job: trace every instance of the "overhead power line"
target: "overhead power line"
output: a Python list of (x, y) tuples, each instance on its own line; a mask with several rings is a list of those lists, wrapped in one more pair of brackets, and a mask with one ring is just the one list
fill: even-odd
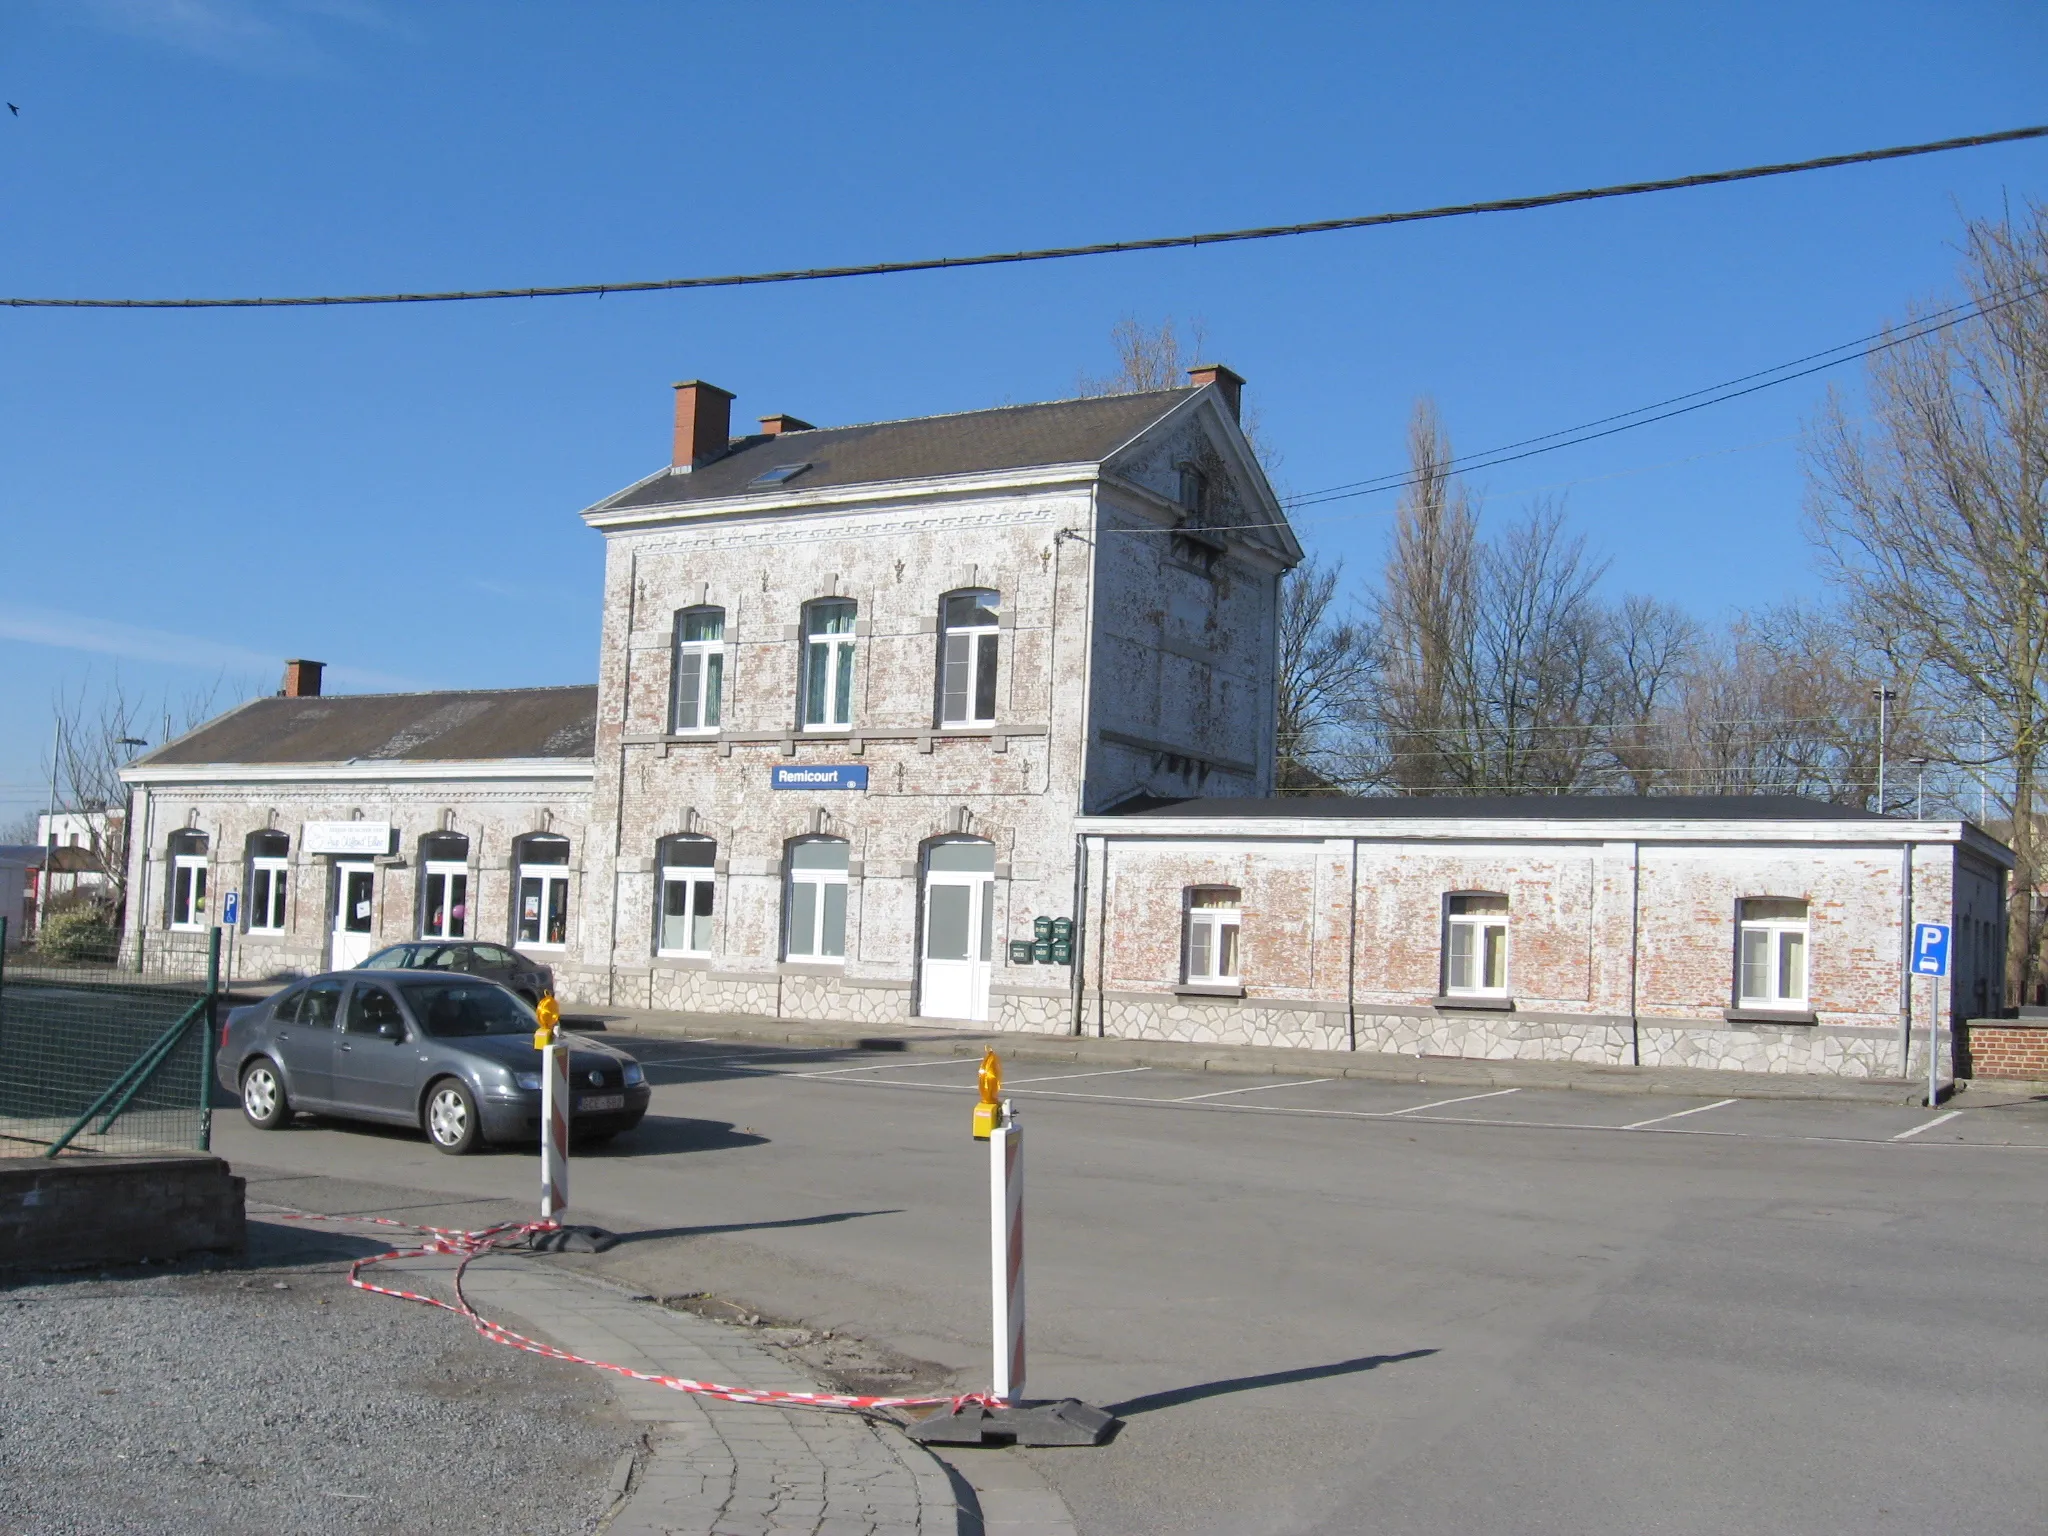
[(756, 273), (539, 287), (321, 296), (160, 298), (153, 299), (16, 297), (0, 299), (0, 303), (12, 307), (144, 309), (238, 308), (452, 302), (501, 299), (583, 296), (789, 283), (1066, 259), (1279, 238), (1485, 214), (1515, 212), (1568, 204), (1703, 187), (2048, 137), (2048, 124), (1979, 135), (1655, 180), (1513, 198), (1275, 226), (1011, 252)]

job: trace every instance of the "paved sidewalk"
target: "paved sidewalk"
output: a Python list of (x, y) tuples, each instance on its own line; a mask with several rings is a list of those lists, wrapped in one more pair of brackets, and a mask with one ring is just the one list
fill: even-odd
[[(963, 1536), (981, 1529), (971, 1492), (964, 1501), (946, 1467), (900, 1433), (849, 1414), (729, 1403), (608, 1374), (604, 1377), (641, 1430), (644, 1451), (614, 1477), (625, 1498), (602, 1529), (612, 1536)], [(479, 1259), (469, 1270), (465, 1286), (479, 1312), (575, 1353), (649, 1371), (764, 1389), (815, 1390), (818, 1385), (781, 1360), (717, 1323), (665, 1308), (534, 1259), (505, 1255)], [(379, 1267), (385, 1276), (404, 1270), (445, 1279), (447, 1262), (409, 1261)]]
[(1924, 1101), (1924, 1085), (1917, 1081), (1723, 1070), (1413, 1056), (989, 1031), (955, 1027), (699, 1014), (625, 1008), (573, 1007), (569, 1027), (579, 1019), (602, 1021), (610, 1031), (645, 1036), (833, 1049), (897, 1050), (953, 1056), (976, 1055), (994, 1047), (1006, 1061), (1077, 1062), (1106, 1067), (1147, 1066), (1174, 1070), (1266, 1075), (1319, 1073), (1326, 1076), (1456, 1086), (1547, 1088), (1619, 1093), (1770, 1099), (1807, 1099), (1914, 1105)]

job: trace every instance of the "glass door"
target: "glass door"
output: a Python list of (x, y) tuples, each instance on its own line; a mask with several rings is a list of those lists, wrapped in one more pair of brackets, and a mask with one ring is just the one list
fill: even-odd
[(335, 909), (330, 966), (336, 970), (353, 968), (370, 955), (376, 947), (376, 920), (375, 865), (368, 863), (337, 863), (335, 867)]
[(988, 842), (963, 840), (936, 844), (929, 849), (926, 860), (919, 1014), (924, 1017), (977, 1021), (988, 1018), (993, 932), (995, 848)]

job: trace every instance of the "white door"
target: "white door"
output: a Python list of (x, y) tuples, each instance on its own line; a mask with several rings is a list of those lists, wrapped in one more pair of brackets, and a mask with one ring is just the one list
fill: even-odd
[(336, 898), (330, 967), (337, 970), (352, 968), (368, 957), (377, 947), (375, 928), (375, 866), (370, 863), (336, 863)]
[(988, 1018), (993, 928), (995, 850), (993, 844), (977, 841), (936, 843), (927, 854), (925, 878), (924, 923), (919, 1012), (924, 1017), (977, 1021)]

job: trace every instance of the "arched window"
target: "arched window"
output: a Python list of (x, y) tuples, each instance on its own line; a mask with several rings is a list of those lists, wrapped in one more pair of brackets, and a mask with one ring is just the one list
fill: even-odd
[(675, 616), (670, 719), (671, 733), (715, 730), (721, 723), (724, 662), (724, 609), (713, 605), (684, 609)]
[(270, 830), (251, 833), (246, 842), (250, 898), (245, 915), (247, 931), (257, 934), (279, 934), (287, 929), (290, 840), (285, 833)]
[(469, 936), (469, 837), (458, 832), (443, 831), (425, 835), (420, 839), (421, 889), (419, 936), (428, 939), (461, 939)]
[(850, 845), (842, 839), (809, 839), (788, 845), (786, 893), (786, 956), (791, 959), (830, 961), (844, 958)]
[(552, 834), (530, 834), (515, 844), (518, 879), (514, 943), (535, 947), (555, 949), (565, 947), (569, 904), (569, 844), (567, 838)]
[(856, 604), (846, 598), (811, 601), (803, 610), (800, 692), (800, 720), (805, 729), (832, 729), (850, 726), (854, 668)]
[(1807, 961), (1808, 905), (1803, 899), (1751, 898), (1739, 902), (1738, 935), (1738, 1003), (1743, 1006), (1769, 1008), (1805, 1005), (1808, 993)]
[(1188, 890), (1185, 953), (1185, 982), (1197, 985), (1207, 984), (1228, 985), (1240, 982), (1241, 891), (1234, 886), (1195, 886)]
[(948, 595), (943, 601), (940, 670), (941, 724), (950, 726), (991, 724), (995, 721), (998, 673), (1000, 593), (987, 589), (976, 589)]
[(169, 928), (180, 931), (204, 931), (207, 926), (208, 843), (206, 834), (188, 829), (172, 833), (168, 841), (168, 853), (171, 867), (169, 893)]
[(1468, 892), (1451, 894), (1446, 898), (1444, 988), (1446, 995), (1506, 996), (1507, 988), (1509, 898), (1499, 893)]
[(711, 838), (698, 836), (670, 836), (658, 843), (659, 883), (657, 953), (666, 956), (702, 956), (712, 952), (716, 886), (715, 874), (716, 844)]

